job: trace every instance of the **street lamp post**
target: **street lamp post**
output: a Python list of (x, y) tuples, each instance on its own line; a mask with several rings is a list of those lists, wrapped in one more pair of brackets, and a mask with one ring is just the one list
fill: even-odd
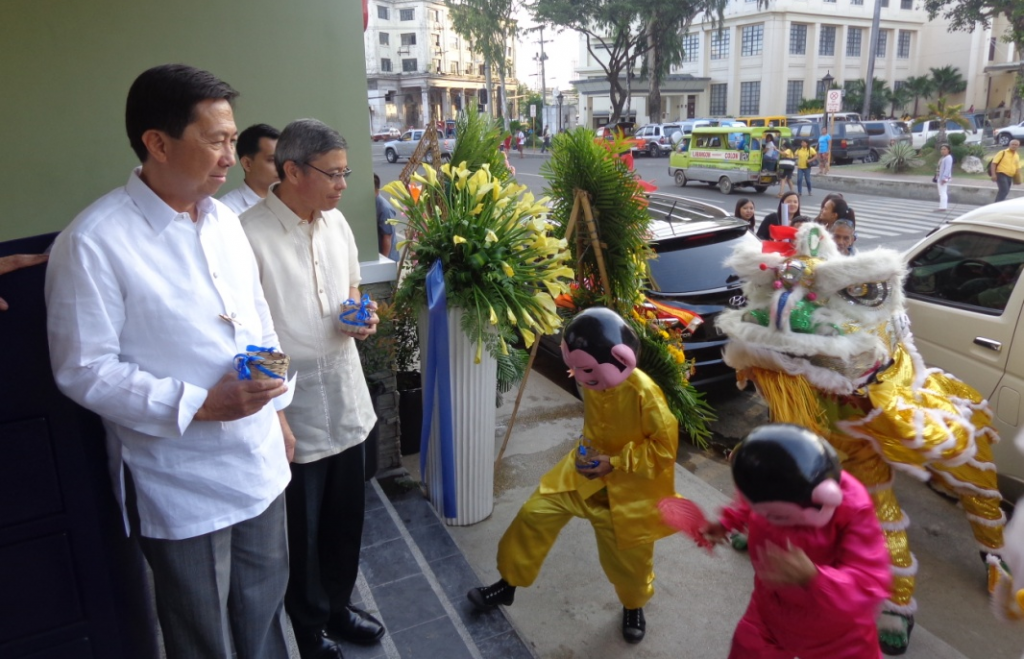
[(562, 130), (562, 107), (564, 96), (560, 91), (556, 97), (558, 108), (558, 132), (560, 133)]
[[(832, 85), (834, 77), (830, 75), (830, 70), (827, 70), (826, 75), (821, 79), (824, 86), (824, 92), (825, 110), (824, 114), (825, 124), (825, 128), (828, 133), (829, 138), (828, 143), (829, 148), (825, 160), (824, 172), (826, 173), (830, 170), (832, 149), (832, 124), (829, 120), (828, 105), (828, 92)], [(821, 167), (819, 167), (819, 174), (821, 171)]]

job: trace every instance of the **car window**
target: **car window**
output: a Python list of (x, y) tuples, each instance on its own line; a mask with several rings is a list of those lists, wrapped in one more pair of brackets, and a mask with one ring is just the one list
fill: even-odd
[(909, 296), (935, 303), (975, 309), (986, 314), (1001, 315), (1024, 267), (1024, 242), (1002, 237), (961, 230), (935, 242), (910, 262), (910, 273), (904, 288)]
[(847, 123), (845, 126), (845, 136), (849, 138), (852, 137), (866, 137), (867, 134), (863, 126), (859, 124)]
[(901, 135), (908, 135), (910, 132), (909, 128), (903, 123), (894, 123), (889, 125), (891, 126), (894, 134)]
[(886, 132), (885, 124), (882, 122), (867, 122), (863, 124), (865, 129), (869, 135), (884, 135)]
[(741, 225), (734, 229), (688, 237), (668, 239), (651, 245), (658, 257), (648, 261), (652, 281), (656, 290), (678, 293), (688, 293), (721, 289), (738, 280), (737, 275), (723, 264), (740, 242), (751, 237), (747, 229)]
[(949, 131), (953, 130), (954, 131), (963, 131), (965, 128), (956, 122), (951, 120), (947, 120), (946, 125), (946, 130)]

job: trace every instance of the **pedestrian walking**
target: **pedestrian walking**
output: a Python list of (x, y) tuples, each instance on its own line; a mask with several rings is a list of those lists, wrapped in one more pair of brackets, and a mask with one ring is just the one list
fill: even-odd
[(829, 132), (825, 129), (819, 137), (817, 146), (819, 167), (818, 174), (828, 174), (830, 169), (830, 149), (832, 138)]
[(811, 177), (811, 168), (816, 162), (817, 153), (814, 148), (810, 147), (808, 141), (805, 139), (801, 141), (801, 147), (796, 151), (797, 189), (798, 194), (802, 196), (802, 191), (805, 181), (808, 191), (808, 196), (812, 196)]
[(792, 179), (796, 164), (795, 155), (790, 143), (788, 140), (782, 142), (782, 147), (779, 154), (778, 171), (780, 191), (777, 196), (782, 199), (784, 190), (787, 186), (789, 192), (794, 192), (794, 188)]
[(1020, 141), (1016, 140), (1011, 140), (1007, 148), (1000, 151), (992, 160), (989, 165), (989, 173), (993, 181), (997, 182), (998, 190), (995, 202), (999, 202), (1005, 200), (1013, 183), (1022, 184), (1021, 166), (1018, 152)]
[(542, 146), (541, 153), (546, 153), (550, 148), (551, 142), (551, 138), (550, 129), (547, 127), (545, 127), (542, 138)]
[(937, 185), (939, 200), (939, 206), (936, 211), (946, 211), (948, 206), (948, 184), (952, 177), (952, 172), (953, 158), (948, 144), (942, 144), (940, 147), (940, 156), (937, 166), (936, 174), (933, 180)]
[(517, 134), (516, 138), (517, 142), (517, 148), (520, 154), (521, 159), (525, 157), (524, 154), (525, 140), (526, 138), (524, 132), (520, 129)]

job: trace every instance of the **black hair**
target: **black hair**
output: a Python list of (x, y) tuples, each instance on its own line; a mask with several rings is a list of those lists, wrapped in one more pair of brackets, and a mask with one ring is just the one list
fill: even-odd
[(625, 345), (633, 351), (639, 363), (640, 349), (640, 341), (634, 330), (620, 315), (605, 307), (591, 307), (579, 314), (566, 325), (563, 334), (563, 339), (569, 351), (582, 350), (589, 354), (600, 364), (609, 363), (614, 365), (622, 372), (626, 366), (613, 356), (611, 349), (621, 344)]
[(804, 507), (821, 507), (812, 500), (815, 488), (827, 478), (840, 482), (842, 469), (835, 449), (819, 436), (807, 429), (793, 424), (771, 423), (753, 429), (731, 456), (733, 477), (737, 488), (751, 503), (772, 502), (789, 502)]
[(126, 129), (131, 147), (142, 163), (148, 159), (148, 151), (141, 138), (148, 130), (159, 130), (176, 139), (181, 137), (186, 127), (196, 120), (196, 104), (206, 100), (225, 100), (232, 104), (238, 93), (232, 87), (209, 72), (182, 64), (168, 64), (151, 68), (139, 75), (129, 89), (126, 105), (125, 117)]
[(802, 205), (799, 203), (800, 199), (798, 194), (792, 191), (783, 194), (778, 204), (777, 209), (777, 215), (781, 224), (782, 216), (782, 208), (786, 201), (790, 196), (797, 196), (798, 202), (798, 210), (797, 215), (799, 215), (802, 209)]
[[(743, 219), (740, 214), (741, 209), (748, 203), (753, 203), (753, 200), (748, 198), (740, 198), (737, 202), (734, 212), (734, 216), (739, 219)], [(751, 229), (753, 229), (755, 224), (755, 217), (751, 217), (750, 219), (744, 221), (747, 221)]]
[(260, 152), (260, 139), (265, 138), (276, 140), (280, 137), (280, 131), (270, 125), (261, 123), (250, 126), (240, 133), (236, 147), (236, 151), (239, 158), (246, 157), (253, 157)]
[(823, 201), (823, 206), (826, 201), (831, 201), (833, 206), (833, 210), (836, 214), (838, 219), (852, 220), (851, 211), (847, 202), (841, 197), (834, 196), (829, 199)]
[(374, 185), (375, 189), (379, 189), (381, 183), (379, 175), (376, 173), (373, 174)]

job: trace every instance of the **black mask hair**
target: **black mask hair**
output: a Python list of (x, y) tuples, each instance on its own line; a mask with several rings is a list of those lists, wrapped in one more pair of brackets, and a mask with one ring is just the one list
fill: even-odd
[(594, 357), (598, 363), (610, 363), (618, 367), (621, 372), (626, 367), (612, 355), (612, 348), (623, 343), (633, 351), (639, 363), (640, 341), (633, 329), (620, 315), (605, 307), (590, 307), (573, 318), (565, 328), (563, 334), (563, 339), (569, 351), (582, 350)]
[(828, 477), (839, 482), (841, 471), (838, 457), (833, 447), (815, 433), (798, 425), (777, 423), (759, 426), (750, 432), (733, 454), (732, 469), (735, 484), (747, 500), (753, 503), (774, 501), (794, 503), (802, 507), (818, 507), (811, 499), (813, 490)]

